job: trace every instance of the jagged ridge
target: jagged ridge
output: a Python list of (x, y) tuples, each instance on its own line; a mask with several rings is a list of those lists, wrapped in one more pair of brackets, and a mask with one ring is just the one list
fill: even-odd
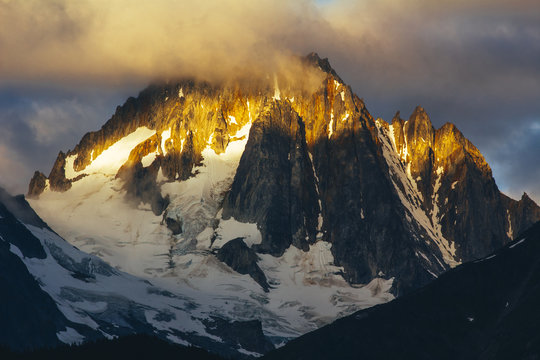
[[(517, 202), (499, 193), (487, 164), (478, 150), (450, 123), (435, 131), (425, 110), (418, 107), (407, 122), (396, 116), (391, 125), (373, 118), (360, 98), (339, 78), (326, 59), (310, 54), (305, 60), (305, 72), (321, 73), (321, 85), (312, 92), (297, 84), (281, 85), (277, 75), (273, 84), (211, 84), (188, 80), (149, 87), (136, 98), (130, 98), (99, 131), (87, 134), (73, 150), (59, 156), (48, 178), (38, 172), (31, 183), (29, 195), (37, 196), (45, 189), (65, 191), (96, 171), (92, 167), (106, 151), (133, 134), (145, 134), (129, 151), (125, 159), (110, 176), (118, 177), (128, 198), (137, 207), (141, 201), (150, 205), (155, 214), (164, 214), (164, 224), (173, 224), (177, 236), (171, 240), (168, 267), (176, 269), (175, 254), (219, 248), (231, 238), (224, 238), (222, 229), (228, 221), (255, 223), (261, 235), (260, 240), (244, 238), (253, 251), (275, 257), (284, 256), (292, 246), (307, 252), (321, 241), (330, 245), (334, 264), (343, 268), (337, 273), (326, 273), (324, 282), (342, 276), (351, 284), (366, 284), (376, 278), (394, 279), (393, 293), (401, 294), (428, 282), (456, 264), (482, 256), (510, 241), (514, 233), (540, 218), (537, 205), (524, 200)], [(186, 200), (186, 186), (201, 174), (209, 179), (202, 188), (199, 199), (193, 196)], [(217, 176), (221, 168), (210, 164), (212, 158), (223, 154), (229, 173)], [(227, 151), (245, 143), (237, 158), (227, 156)], [(252, 277), (261, 279), (260, 274), (250, 273)]]

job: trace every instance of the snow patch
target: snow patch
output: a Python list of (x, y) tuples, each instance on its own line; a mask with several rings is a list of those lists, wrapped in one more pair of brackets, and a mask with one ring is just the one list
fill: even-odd
[(519, 245), (525, 241), (525, 238), (522, 239), (515, 243), (509, 246), (510, 250), (511, 249)]
[(157, 154), (155, 151), (144, 156), (141, 160), (142, 165), (143, 167), (147, 167), (151, 165), (153, 163), (157, 156)]
[(229, 115), (228, 118), (228, 122), (229, 124), (233, 124), (238, 125), (238, 124), (235, 117), (231, 115)]
[(171, 129), (169, 128), (168, 130), (164, 130), (161, 134), (161, 150), (164, 155), (168, 154), (167, 153), (166, 147), (165, 145), (168, 139), (169, 140), (171, 137)]
[(262, 241), (262, 236), (256, 224), (252, 223), (244, 223), (237, 221), (232, 217), (227, 220), (221, 220), (216, 231), (217, 236), (215, 241), (212, 245), (212, 248), (220, 248), (228, 242), (236, 238), (243, 238), (244, 243), (250, 247), (255, 244), (260, 244)]
[(334, 116), (333, 111), (332, 109), (330, 116), (330, 122), (328, 128), (328, 138), (330, 139), (333, 133), (333, 128)]
[(269, 303), (268, 308), (280, 314), (286, 319), (294, 321), (295, 327), (302, 329), (301, 332), (306, 332), (328, 322), (333, 318), (340, 317), (360, 309), (393, 300), (393, 295), (389, 292), (394, 279), (375, 278), (368, 284), (363, 286), (359, 285), (350, 287), (340, 274), (344, 269), (334, 265), (334, 259), (331, 250), (332, 244), (321, 240), (310, 246), (307, 253), (291, 245), (282, 256), (277, 258), (267, 254), (258, 254), (261, 259), (258, 263), (259, 267), (264, 271), (270, 284), (273, 288), (267, 295)]
[(142, 127), (139, 128), (110, 146), (94, 159), (84, 170), (77, 172), (73, 167), (75, 158), (79, 155), (72, 155), (66, 158), (65, 175), (67, 179), (72, 179), (82, 174), (93, 174), (116, 175), (120, 167), (128, 160), (131, 150), (139, 144), (154, 135), (157, 131)]
[(78, 344), (82, 343), (85, 338), (84, 336), (78, 333), (75, 329), (66, 326), (66, 330), (62, 331), (61, 331), (56, 334), (58, 339), (62, 342), (66, 344)]
[(513, 233), (512, 224), (511, 218), (509, 210), (507, 210), (507, 218), (508, 226), (507, 237), (512, 240), (514, 235)]
[(9, 249), (12, 253), (16, 255), (20, 258), (23, 259), (25, 258), (23, 254), (19, 248), (15, 245), (11, 243), (9, 243), (10, 247)]

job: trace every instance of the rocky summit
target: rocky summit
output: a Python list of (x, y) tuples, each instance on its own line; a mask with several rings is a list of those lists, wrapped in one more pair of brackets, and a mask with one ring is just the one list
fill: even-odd
[[(373, 118), (360, 98), (341, 79), (326, 60), (313, 53), (301, 60), (301, 71), (296, 75), (270, 74), (265, 81), (211, 83), (189, 79), (152, 85), (120, 107), (100, 130), (86, 134), (72, 151), (60, 152), (48, 177), (36, 171), (27, 194), (39, 215), (74, 246), (99, 257), (124, 272), (156, 282), (173, 294), (178, 292), (193, 299), (196, 315), (235, 321), (260, 320), (263, 332), (275, 345), (357, 310), (384, 302), (422, 286), (458, 264), (480, 258), (505, 245), (540, 218), (540, 209), (527, 195), (517, 202), (498, 191), (489, 166), (478, 149), (451, 123), (435, 130), (426, 111), (418, 106), (407, 121), (397, 114), (391, 122)], [(248, 351), (256, 352), (272, 346), (265, 344)], [(175, 338), (189, 342), (180, 332)]]

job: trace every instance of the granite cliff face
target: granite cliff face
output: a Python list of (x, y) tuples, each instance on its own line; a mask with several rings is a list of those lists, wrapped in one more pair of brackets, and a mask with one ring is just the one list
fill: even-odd
[(492, 176), (491, 170), (480, 152), (453, 124), (447, 123), (439, 129), (434, 129), (428, 116), (423, 108), (417, 107), (407, 122), (396, 114), (390, 126), (396, 150), (407, 167), (407, 171), (411, 178), (415, 180), (421, 198), (423, 210), (439, 221), (441, 234), (454, 246), (456, 260), (462, 262), (481, 257), (493, 250), (499, 248), (530, 226), (538, 219), (538, 206), (527, 197), (519, 201), (513, 200), (500, 193)]
[[(169, 226), (175, 238), (169, 242), (169, 268), (177, 266), (174, 254), (220, 248), (229, 241), (243, 236), (250, 252), (280, 258), (292, 247), (307, 253), (319, 242), (328, 243), (334, 264), (341, 269), (331, 276), (340, 276), (351, 284), (366, 284), (376, 278), (393, 279), (393, 294), (401, 294), (426, 283), (457, 264), (481, 257), (500, 247), (540, 218), (540, 209), (531, 199), (512, 200), (499, 192), (489, 166), (479, 151), (451, 123), (435, 130), (424, 108), (418, 107), (407, 121), (396, 115), (390, 124), (371, 116), (364, 103), (339, 77), (326, 60), (312, 53), (302, 60), (305, 73), (320, 80), (315, 89), (303, 84), (284, 80), (279, 74), (262, 83), (211, 84), (189, 80), (149, 86), (136, 98), (130, 98), (99, 131), (86, 134), (73, 150), (59, 154), (48, 178), (38, 172), (32, 179), (28, 195), (37, 199), (42, 192), (71, 192), (74, 186), (99, 173), (120, 181), (125, 199), (134, 206), (149, 206), (154, 214), (163, 217), (162, 226)], [(251, 243), (247, 235), (226, 238), (224, 227), (230, 221), (255, 224), (261, 239)], [(267, 289), (265, 276), (254, 257), (246, 253), (247, 264), (235, 264), (232, 268), (247, 272), (271, 293), (272, 282)], [(107, 167), (112, 152), (124, 151), (129, 149), (118, 167)], [(200, 194), (189, 195), (193, 186), (202, 186)]]

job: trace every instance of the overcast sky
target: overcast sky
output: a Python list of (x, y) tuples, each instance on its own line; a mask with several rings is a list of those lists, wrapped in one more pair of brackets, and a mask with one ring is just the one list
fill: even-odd
[(478, 147), (492, 167), (496, 181), (502, 191), (517, 199), (525, 191), (539, 203), (540, 197), (540, 7), (537, 0), (361, 0), (355, 1), (213, 0), (198, 4), (193, 1), (87, 0), (74, 1), (64, 0), (0, 0), (0, 183), (13, 192), (25, 192), (32, 173), (37, 169), (48, 174), (58, 151), (73, 148), (85, 132), (99, 129), (128, 96), (135, 95), (153, 79), (192, 75), (209, 80), (226, 78), (242, 71), (270, 70), (291, 54), (305, 54), (315, 51), (328, 58), (338, 73), (366, 103), (373, 116), (390, 120), (398, 109), (405, 119), (419, 103), (426, 109), (436, 127), (451, 121)]

